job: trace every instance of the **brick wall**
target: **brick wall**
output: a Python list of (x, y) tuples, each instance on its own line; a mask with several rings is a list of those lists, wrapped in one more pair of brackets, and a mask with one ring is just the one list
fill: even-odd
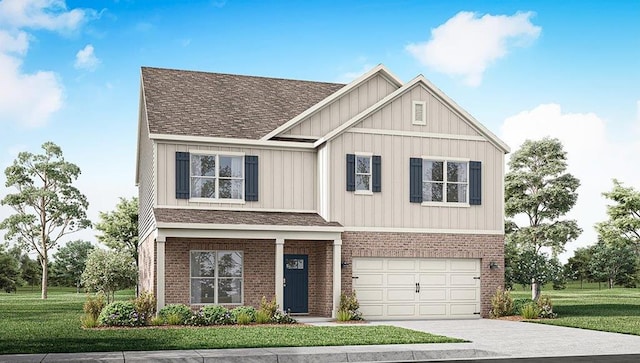
[[(352, 291), (352, 267), (351, 263), (353, 257), (400, 257), (423, 258), (476, 258), (481, 259), (481, 312), (483, 317), (488, 317), (490, 308), (490, 300), (496, 289), (504, 284), (504, 235), (434, 234), (406, 233), (351, 232), (343, 232), (342, 261), (350, 263), (342, 271), (342, 291)], [(501, 268), (495, 270), (490, 270), (489, 261), (496, 261)]]

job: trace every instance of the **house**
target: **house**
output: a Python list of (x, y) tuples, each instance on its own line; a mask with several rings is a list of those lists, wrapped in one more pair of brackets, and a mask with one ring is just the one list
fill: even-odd
[(196, 308), (206, 304), (258, 306), (262, 297), (276, 297), (279, 306), (293, 313), (325, 317), (335, 316), (341, 292), (355, 290), (366, 319), (470, 318), (488, 315), (491, 295), (503, 284), (504, 198), (504, 156), (509, 147), (420, 74), (405, 84), (381, 64), (347, 85), (340, 84), (142, 67), (141, 76), (136, 182), (139, 187), (140, 289), (155, 292), (159, 307), (181, 302)]

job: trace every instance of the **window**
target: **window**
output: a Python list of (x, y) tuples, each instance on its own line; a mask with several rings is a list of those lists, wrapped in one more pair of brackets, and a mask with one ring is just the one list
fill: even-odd
[(412, 124), (417, 125), (426, 125), (426, 102), (424, 101), (413, 101), (412, 104)]
[(191, 251), (190, 255), (190, 268), (191, 304), (243, 304), (243, 254), (239, 251)]
[(356, 191), (362, 191), (371, 192), (371, 179), (372, 175), (371, 160), (371, 156), (361, 155), (356, 154), (355, 173)]
[(468, 162), (464, 161), (427, 160), (423, 160), (422, 171), (422, 201), (427, 202), (466, 203), (468, 203)]
[(197, 198), (226, 199), (236, 200), (240, 200), (244, 199), (244, 157), (231, 155), (195, 154), (191, 152), (190, 163), (190, 198)]

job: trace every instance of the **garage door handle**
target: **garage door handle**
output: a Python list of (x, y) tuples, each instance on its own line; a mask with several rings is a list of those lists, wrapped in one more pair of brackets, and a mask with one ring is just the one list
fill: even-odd
[(419, 283), (414, 284), (416, 285), (416, 289), (415, 292), (418, 293), (420, 292), (420, 287)]

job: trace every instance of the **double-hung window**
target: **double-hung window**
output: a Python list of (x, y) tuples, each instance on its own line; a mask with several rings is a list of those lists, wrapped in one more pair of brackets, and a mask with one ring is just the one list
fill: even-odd
[(234, 200), (244, 200), (244, 156), (240, 155), (208, 154), (202, 154), (190, 153), (190, 198), (204, 198)]
[(432, 160), (424, 159), (422, 167), (422, 202), (429, 202), (460, 203), (468, 203), (469, 178), (468, 165), (468, 161)]
[(357, 192), (372, 193), (372, 185), (371, 181), (372, 175), (372, 159), (371, 155), (362, 155), (356, 154), (355, 159), (355, 191)]
[(240, 251), (190, 251), (190, 286), (191, 296), (190, 300), (192, 304), (243, 304), (243, 253)]

